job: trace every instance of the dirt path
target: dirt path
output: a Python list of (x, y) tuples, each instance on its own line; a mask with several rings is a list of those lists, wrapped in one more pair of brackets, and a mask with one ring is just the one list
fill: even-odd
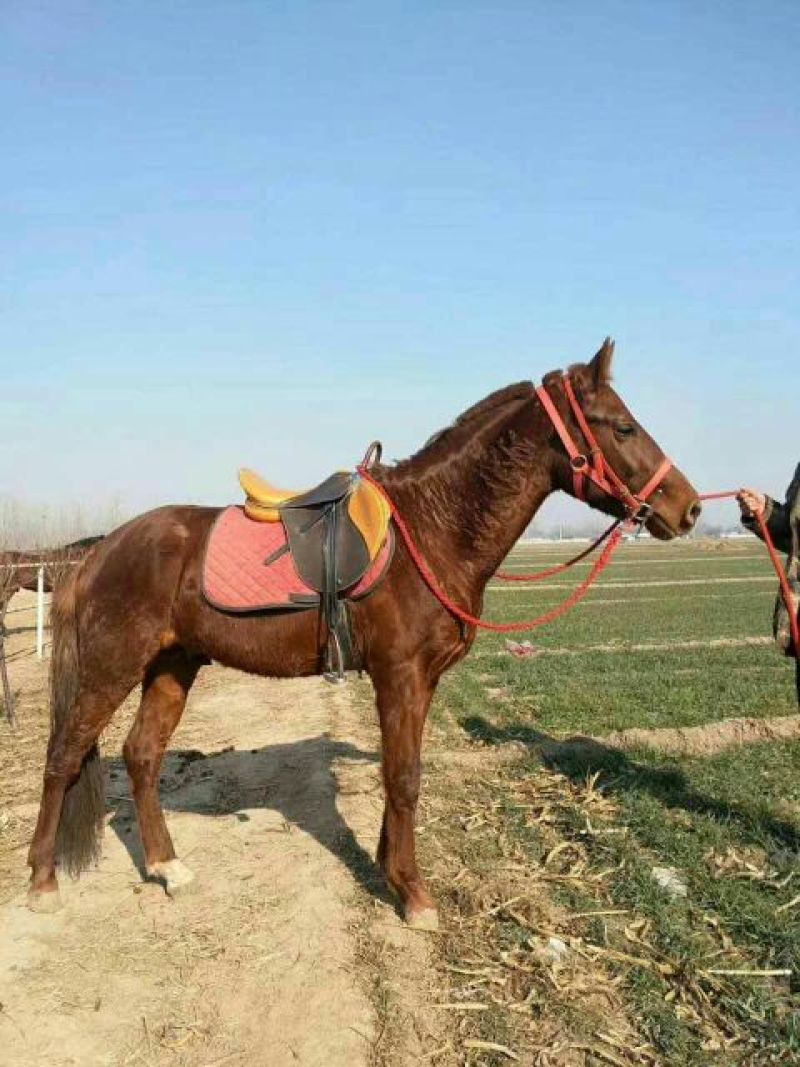
[[(282, 682), (258, 679), (213, 666), (201, 674), (163, 770), (162, 793), (177, 851), (198, 877), (191, 893), (171, 901), (157, 885), (143, 884), (137, 869), (141, 859), (126, 777), (117, 755), (135, 701), (122, 710), (105, 750), (110, 759), (109, 795), (111, 808), (101, 864), (78, 882), (63, 881), (64, 910), (54, 916), (32, 915), (24, 906), (24, 845), (36, 808), (28, 780), (15, 796), (5, 775), (0, 810), (6, 826), (17, 830), (0, 874), (15, 890), (0, 912), (0, 1059), (17, 1067), (32, 1065), (243, 1065), (352, 1067), (377, 1062), (388, 1024), (376, 1007), (375, 989), (405, 1017), (417, 1014), (419, 968), (425, 969), (428, 945), (401, 924), (372, 864), (382, 805), (374, 727), (347, 689), (334, 689), (317, 680)], [(391, 1063), (415, 1062), (426, 1032), (410, 1027), (411, 1039), (392, 1049)], [(19, 736), (13, 743), (28, 752), (43, 746), (42, 730), (36, 740)], [(24, 676), (43, 684), (43, 666), (27, 664)], [(31, 721), (30, 692), (26, 684), (20, 713)], [(405, 991), (401, 958), (414, 980)], [(43, 716), (41, 692), (34, 702)]]

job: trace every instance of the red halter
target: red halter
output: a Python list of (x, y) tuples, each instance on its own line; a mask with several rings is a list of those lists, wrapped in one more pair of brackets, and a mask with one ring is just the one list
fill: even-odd
[[(572, 465), (576, 497), (585, 499), (584, 482), (587, 477), (605, 492), (621, 501), (628, 513), (626, 520), (618, 520), (586, 551), (565, 564), (534, 576), (515, 576), (515, 580), (534, 580), (567, 568), (577, 562), (607, 539), (607, 543), (588, 576), (566, 600), (538, 617), (524, 622), (492, 623), (474, 616), (452, 600), (442, 588), (418, 548), (410, 531), (384, 486), (373, 477), (369, 470), (372, 447), (358, 469), (358, 474), (381, 494), (389, 507), (393, 520), (422, 579), (436, 598), (447, 610), (464, 624), (497, 632), (509, 632), (529, 630), (553, 621), (580, 602), (609, 563), (624, 534), (637, 524), (645, 521), (650, 512), (646, 501), (658, 487), (674, 464), (666, 457), (642, 490), (635, 495), (616, 474), (605, 459), (575, 396), (569, 376), (563, 378), (565, 391), (592, 458), (592, 463), (579, 451), (544, 386), (537, 387), (536, 392), (566, 449)], [(505, 577), (502, 572), (497, 572), (497, 577)]]
[(633, 493), (612, 468), (604, 456), (578, 401), (569, 375), (561, 376), (565, 394), (575, 419), (583, 435), (588, 453), (581, 452), (567, 428), (545, 386), (537, 386), (536, 392), (568, 454), (572, 470), (574, 493), (578, 499), (585, 500), (586, 482), (587, 478), (604, 492), (620, 501), (628, 513), (628, 518), (640, 522), (646, 521), (651, 509), (647, 502), (672, 468), (673, 462), (665, 457), (645, 486), (637, 493)]

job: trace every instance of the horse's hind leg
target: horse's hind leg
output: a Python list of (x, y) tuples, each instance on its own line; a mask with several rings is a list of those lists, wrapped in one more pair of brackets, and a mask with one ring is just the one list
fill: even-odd
[(40, 809), (28, 859), (32, 872), (28, 904), (35, 911), (54, 911), (60, 907), (56, 869), (57, 851), (69, 871), (76, 874), (96, 857), (99, 845), (99, 831), (105, 811), (102, 769), (96, 747), (98, 737), (129, 690), (129, 686), (116, 691), (80, 692), (68, 715), (54, 728), (48, 747)]
[(172, 648), (161, 653), (149, 668), (143, 683), (143, 695), (136, 718), (124, 745), (123, 752), (133, 791), (147, 874), (164, 882), (168, 893), (173, 895), (192, 882), (194, 875), (176, 857), (174, 847), (165, 822), (158, 791), (160, 769), (165, 749), (182, 715), (190, 688), (203, 661), (191, 658), (182, 648)]

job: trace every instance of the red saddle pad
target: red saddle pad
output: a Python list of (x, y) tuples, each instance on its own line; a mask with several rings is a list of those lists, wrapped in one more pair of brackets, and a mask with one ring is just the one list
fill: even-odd
[[(216, 608), (230, 612), (249, 612), (263, 610), (288, 609), (298, 610), (316, 607), (316, 593), (299, 576), (288, 551), (266, 566), (265, 561), (286, 544), (286, 536), (282, 522), (258, 522), (247, 517), (241, 506), (229, 506), (220, 513), (208, 536), (203, 567), (203, 593), (208, 602)], [(370, 593), (383, 576), (391, 559), (393, 548), (393, 536), (390, 528), (386, 542), (366, 574), (347, 595), (347, 599), (358, 599)]]

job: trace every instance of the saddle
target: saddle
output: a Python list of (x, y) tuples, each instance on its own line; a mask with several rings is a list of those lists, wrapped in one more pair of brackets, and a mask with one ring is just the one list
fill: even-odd
[(366, 544), (370, 560), (374, 560), (386, 539), (390, 516), (388, 505), (382, 495), (371, 485), (349, 471), (338, 471), (311, 490), (295, 491), (277, 488), (250, 469), (242, 468), (239, 472), (239, 482), (246, 495), (245, 512), (252, 520), (267, 522), (286, 521), (288, 511), (316, 508), (346, 499), (347, 516), (358, 531)]
[(383, 496), (371, 485), (352, 472), (338, 471), (310, 490), (295, 492), (276, 488), (250, 469), (239, 470), (240, 484), (246, 495), (245, 512), (249, 518), (261, 522), (282, 522), (287, 539), (285, 544), (264, 561), (267, 566), (288, 550), (299, 575), (308, 586), (319, 594), (321, 611), (328, 627), (327, 670), (342, 680), (346, 666), (355, 665), (348, 610), (344, 597), (364, 576), (383, 548), (389, 532), (390, 510)]

